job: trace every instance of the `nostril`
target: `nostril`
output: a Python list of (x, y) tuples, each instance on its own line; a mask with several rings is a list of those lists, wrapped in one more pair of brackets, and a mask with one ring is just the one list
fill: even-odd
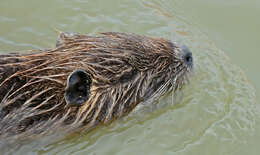
[(189, 64), (192, 63), (192, 54), (191, 53), (187, 53), (185, 57), (185, 61)]
[(193, 64), (193, 58), (192, 54), (188, 48), (189, 47), (183, 46), (181, 48), (183, 52), (183, 60), (187, 65), (192, 66)]

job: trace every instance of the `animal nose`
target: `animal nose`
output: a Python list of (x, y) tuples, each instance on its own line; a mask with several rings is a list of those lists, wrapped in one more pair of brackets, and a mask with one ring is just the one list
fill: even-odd
[(193, 57), (191, 52), (188, 48), (187, 46), (182, 46), (181, 49), (183, 52), (183, 60), (187, 65), (192, 67), (193, 65)]

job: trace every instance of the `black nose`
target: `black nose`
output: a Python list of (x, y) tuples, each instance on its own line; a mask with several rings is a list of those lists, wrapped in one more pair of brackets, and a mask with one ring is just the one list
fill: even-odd
[(182, 46), (181, 48), (183, 52), (183, 60), (187, 65), (192, 67), (193, 65), (193, 57), (191, 52), (186, 46)]

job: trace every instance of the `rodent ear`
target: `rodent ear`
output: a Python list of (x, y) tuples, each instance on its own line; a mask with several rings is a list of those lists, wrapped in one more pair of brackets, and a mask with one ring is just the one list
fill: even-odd
[(68, 76), (67, 81), (67, 86), (65, 90), (65, 95), (64, 93), (65, 100), (68, 105), (81, 105), (85, 103), (89, 98), (90, 94), (90, 89), (92, 82), (91, 76), (86, 72), (83, 70), (79, 69), (74, 71)]

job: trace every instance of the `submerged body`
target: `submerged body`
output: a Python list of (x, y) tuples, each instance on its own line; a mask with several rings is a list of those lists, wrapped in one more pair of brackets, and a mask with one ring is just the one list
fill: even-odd
[(123, 116), (132, 111), (134, 107), (140, 103), (153, 100), (167, 92), (179, 88), (187, 79), (188, 74), (192, 69), (192, 55), (186, 47), (181, 48), (166, 39), (148, 37), (131, 34), (108, 32), (95, 37), (84, 35), (62, 33), (57, 43), (57, 47), (53, 49), (38, 51), (28, 54), (14, 54), (0, 55), (0, 137), (24, 137), (47, 134), (54, 131), (61, 130), (72, 131), (75, 129), (89, 129), (103, 123), (106, 123)]

